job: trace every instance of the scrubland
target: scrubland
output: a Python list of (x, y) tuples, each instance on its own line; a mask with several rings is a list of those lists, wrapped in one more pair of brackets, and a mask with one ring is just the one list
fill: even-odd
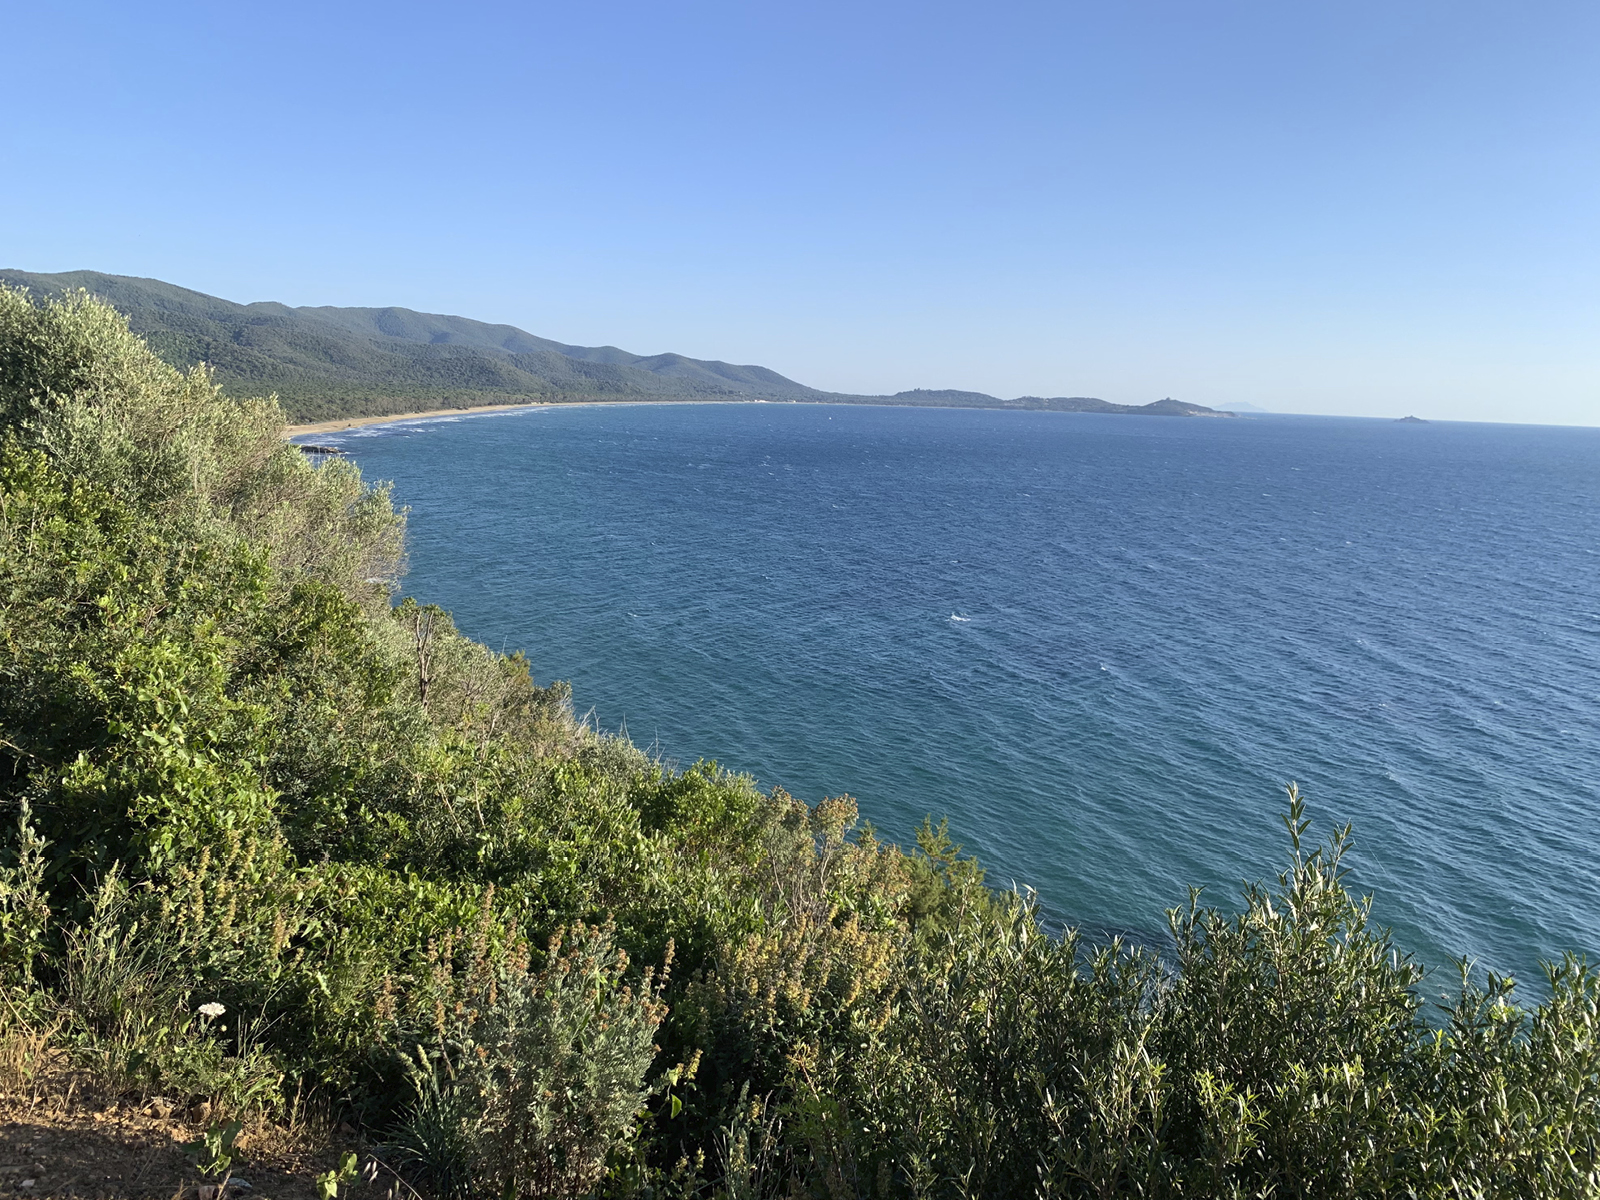
[[(1, 1152), (28, 1156), (27, 1114), (41, 1105), (70, 1121), (79, 1080), (100, 1108), (166, 1123), (137, 1135), (171, 1159), (187, 1139), (190, 1184), (252, 1173), (316, 1194), (533, 1197), (1570, 1197), (1600, 1195), (1600, 984), (1579, 959), (1552, 964), (1534, 1003), (1494, 976), (1430, 981), (1370, 918), (1342, 865), (1349, 830), (1317, 836), (1295, 791), (1286, 800), (1284, 860), (1266, 884), (1168, 913), (1171, 944), (1160, 952), (1047, 933), (1027, 896), (996, 892), (940, 825), (904, 849), (878, 840), (845, 796), (812, 806), (711, 763), (675, 770), (574, 718), (565, 685), (534, 682), (525, 658), (489, 652), (428, 603), (395, 601), (404, 558), (404, 517), (346, 461), (313, 465), (284, 440), (277, 403), (227, 399), (201, 367), (185, 373), (161, 363), (110, 308), (79, 293), (43, 303), (0, 289), (0, 1042), (11, 1115)], [(72, 1194), (149, 1194), (152, 1183), (123, 1177)], [(1094, 847), (1063, 847), (1092, 870)]]

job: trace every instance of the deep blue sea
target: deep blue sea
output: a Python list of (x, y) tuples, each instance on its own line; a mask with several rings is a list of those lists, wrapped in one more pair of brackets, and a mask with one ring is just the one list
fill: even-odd
[(907, 840), (925, 814), (942, 815), (998, 883), (1032, 887), (1054, 918), (1155, 940), (1191, 883), (1231, 906), (1241, 880), (1271, 877), (1286, 860), (1283, 784), (1300, 781), (1318, 829), (1354, 822), (1353, 881), (1403, 945), (1432, 967), (1462, 953), (1536, 986), (1538, 961), (1568, 948), (1600, 955), (1600, 430), (1268, 416), (1221, 420), (836, 406), (742, 404), (552, 408), (377, 426), (330, 436), (411, 509), (409, 593), (451, 609), (463, 630), (499, 649), (525, 649), (540, 680), (570, 679), (578, 710), (679, 765), (709, 757), (811, 800), (848, 791), (885, 838)]

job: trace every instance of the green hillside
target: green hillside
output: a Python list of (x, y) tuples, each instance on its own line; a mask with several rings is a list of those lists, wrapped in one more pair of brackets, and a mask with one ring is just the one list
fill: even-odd
[(566, 346), (508, 327), (399, 309), (294, 308), (273, 302), (238, 304), (159, 281), (81, 271), (50, 275), (2, 271), (0, 281), (49, 297), (80, 287), (114, 304), (165, 361), (184, 369), (204, 360), (214, 368), (218, 380), (234, 395), (276, 393), (293, 419), (303, 421), (521, 400), (640, 399), (815, 399), (824, 395), (762, 368), (698, 361), (675, 355), (644, 357), (616, 349)]
[(583, 347), (543, 339), (514, 327), (396, 308), (291, 307), (273, 302), (239, 304), (156, 280), (81, 271), (45, 274), (0, 269), (0, 284), (24, 287), (43, 298), (82, 288), (114, 305), (164, 361), (183, 370), (206, 361), (227, 391), (238, 396), (276, 394), (292, 421), (305, 422), (507, 402), (607, 400), (762, 400), (1014, 408), (1211, 416), (1211, 409), (1164, 400), (1148, 406), (1124, 406), (1087, 398), (1001, 400), (981, 393), (919, 390), (890, 396), (840, 395), (805, 386), (764, 367), (694, 359), (675, 354), (641, 356), (611, 346)]
[[(535, 684), (529, 660), (471, 642), (438, 607), (393, 597), (405, 550), (405, 517), (346, 460), (317, 464), (285, 441), (276, 405), (221, 396), (204, 373), (164, 365), (103, 305), (79, 296), (44, 306), (0, 287), (0, 1095), (43, 1113), (31, 1074), (42, 1060), (67, 1062), (111, 1095), (188, 1117), (196, 1169), (259, 1181), (256, 1132), (268, 1124), (358, 1138), (370, 1171), (321, 1178), (323, 1200), (1108, 1200), (1593, 1200), (1600, 1195), (1600, 975), (1575, 956), (1550, 965), (1525, 1001), (1511, 980), (1472, 973), (1426, 979), (1354, 889), (1348, 825), (1319, 843), (1291, 786), (1281, 870), (1217, 908), (1197, 892), (1170, 913), (1160, 948), (1102, 944), (1044, 923), (1029, 896), (988, 888), (981, 868), (931, 822), (907, 848), (879, 842), (844, 795), (811, 805), (709, 763), (678, 770), (575, 717), (565, 684)], [(6, 1193), (161, 1200), (173, 1192), (133, 1186), (66, 1190), (52, 1160)], [(1084, 872), (1118, 847), (1062, 846)], [(11, 1124), (3, 1141), (26, 1164), (35, 1150)]]

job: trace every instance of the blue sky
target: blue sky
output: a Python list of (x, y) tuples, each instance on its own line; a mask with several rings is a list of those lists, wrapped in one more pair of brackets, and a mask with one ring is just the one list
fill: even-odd
[(548, 338), (765, 364), (816, 387), (875, 392), (920, 386), (1146, 401), (1164, 396), (1307, 412), (1600, 424), (1600, 13), (1594, 3), (1124, 1), (1041, 4), (856, 3), (540, 4), (11, 5), (5, 23), (8, 94), (0, 146), (0, 266), (45, 271), (85, 268), (157, 277), (239, 301), (406, 306), (516, 324)]

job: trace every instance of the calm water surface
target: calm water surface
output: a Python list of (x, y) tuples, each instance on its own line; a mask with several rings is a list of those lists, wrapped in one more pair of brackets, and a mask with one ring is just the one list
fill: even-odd
[(1531, 981), (1539, 957), (1600, 947), (1600, 430), (1273, 417), (1220, 420), (791, 405), (689, 405), (549, 409), (373, 427), (334, 437), (411, 508), (409, 593), (452, 609), (464, 631), (498, 648), (526, 650), (539, 679), (571, 679), (578, 709), (680, 764), (711, 757), (810, 799), (849, 791), (886, 837), (907, 838), (925, 814), (943, 815), (998, 882), (1033, 886), (1055, 917), (1152, 938), (1192, 882), (1220, 901), (1282, 865), (1282, 784), (1298, 779), (1320, 828), (1353, 820), (1358, 840), (1353, 879), (1403, 944), (1433, 966), (1460, 952)]

